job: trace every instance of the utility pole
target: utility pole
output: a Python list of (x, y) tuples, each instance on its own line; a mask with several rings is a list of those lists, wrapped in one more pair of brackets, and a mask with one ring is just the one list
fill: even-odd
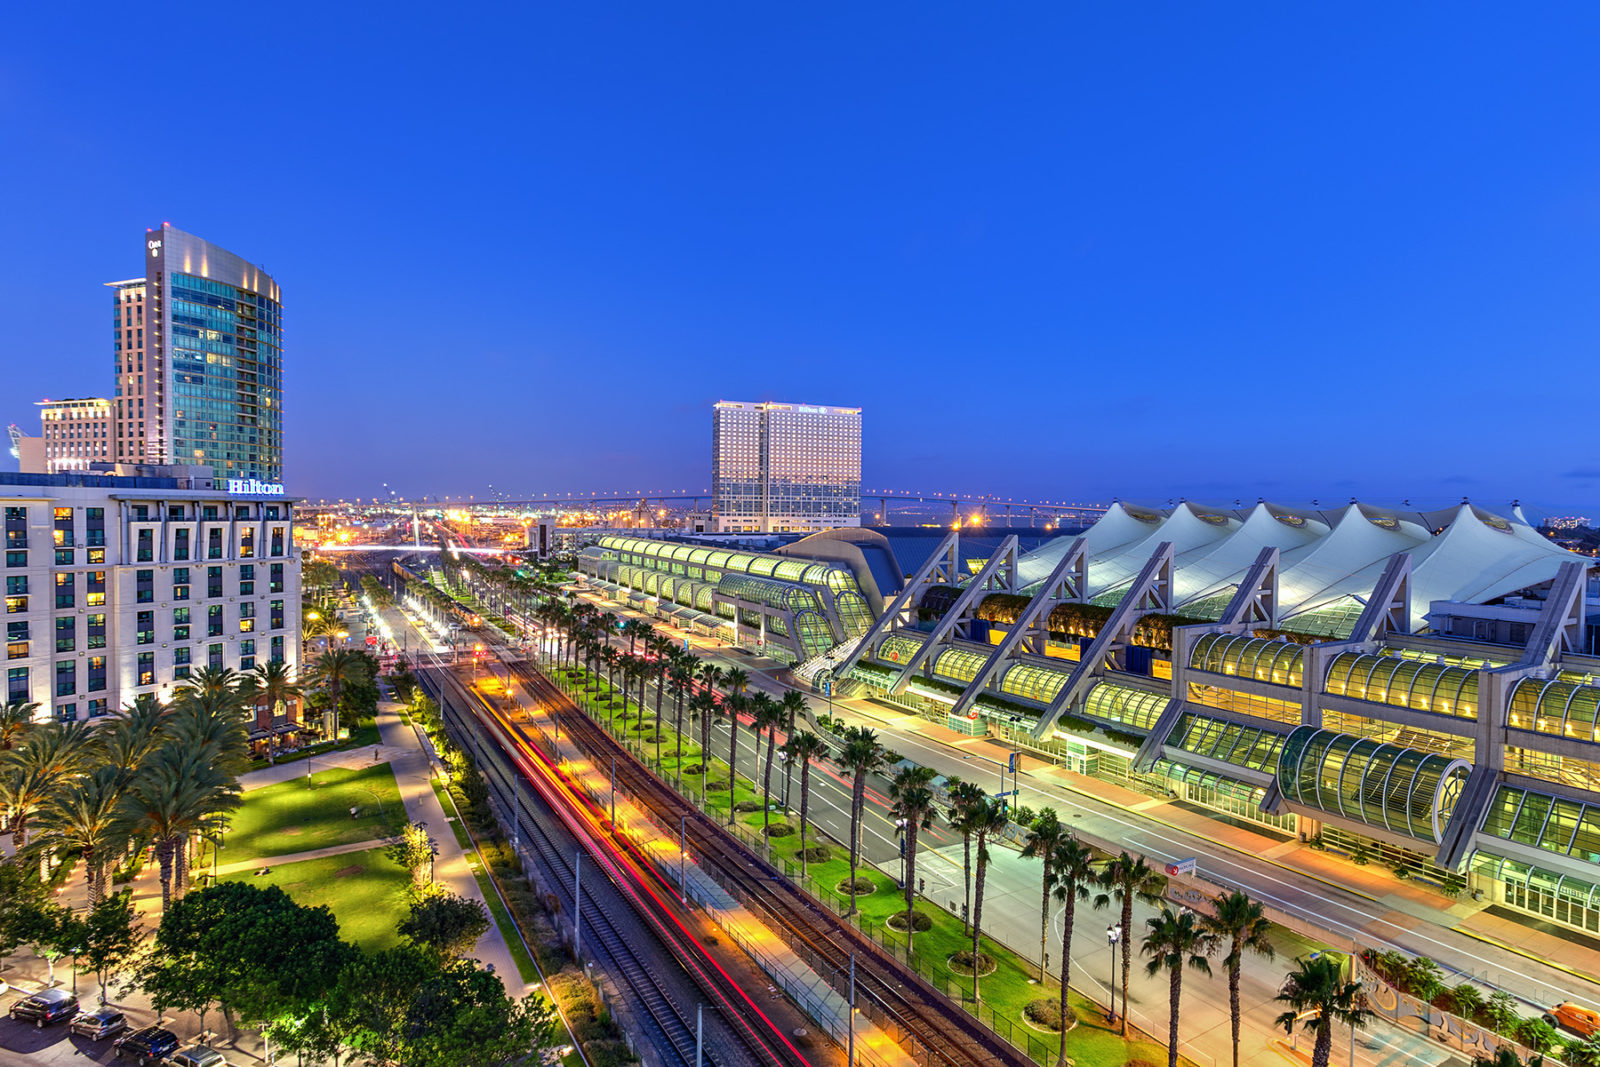
[(855, 1007), (856, 991), (855, 956), (853, 952), (850, 957), (849, 972), (849, 997), (847, 1007), (848, 1042), (847, 1049), (847, 1067), (855, 1067), (854, 1049), (855, 1045)]
[(574, 956), (581, 962), (581, 905), (582, 901), (581, 886), (581, 861), (582, 853), (581, 848), (576, 854), (574, 871), (575, 883), (574, 949)]
[(611, 761), (611, 770), (609, 799), (610, 803), (610, 821), (614, 830), (616, 823), (615, 815), (616, 795), (616, 757), (612, 754)]
[(680, 815), (680, 878), (681, 904), (687, 906), (686, 859), (686, 838), (685, 834), (686, 818), (686, 812)]
[(702, 1067), (703, 1061), (703, 1002), (697, 1005), (696, 1050), (695, 1067)]

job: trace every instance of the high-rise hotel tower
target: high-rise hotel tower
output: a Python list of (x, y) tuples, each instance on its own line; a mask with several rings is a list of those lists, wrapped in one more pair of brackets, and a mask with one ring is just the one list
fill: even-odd
[(860, 525), (861, 409), (785, 403), (718, 402), (713, 409), (713, 507), (717, 530), (776, 532), (817, 530)]
[(279, 286), (263, 269), (217, 246), (165, 224), (145, 232), (145, 277), (112, 283), (115, 373), (113, 408), (115, 463), (210, 466), (216, 478), (281, 483), (283, 479), (282, 434), (282, 307)]

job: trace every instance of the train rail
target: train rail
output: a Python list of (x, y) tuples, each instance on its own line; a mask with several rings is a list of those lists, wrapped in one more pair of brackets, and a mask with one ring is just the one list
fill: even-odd
[(584, 713), (556, 684), (523, 662), (512, 667), (531, 693), (562, 708), (562, 724), (593, 759), (616, 755), (618, 782), (669, 824), (682, 819), (688, 839), (707, 865), (732, 884), (747, 907), (842, 975), (854, 959), (857, 993), (872, 998), (916, 1046), (910, 1053), (920, 1062), (939, 1067), (1022, 1067), (1034, 1062), (941, 994), (920, 975), (883, 953), (870, 939), (805, 893), (650, 771)]

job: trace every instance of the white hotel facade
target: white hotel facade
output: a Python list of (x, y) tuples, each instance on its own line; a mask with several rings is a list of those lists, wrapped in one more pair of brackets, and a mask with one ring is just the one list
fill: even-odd
[(91, 719), (115, 711), (144, 694), (166, 700), (191, 672), (209, 666), (247, 671), (270, 660), (282, 660), (298, 673), (300, 650), (300, 559), (294, 547), (293, 499), (282, 496), (282, 486), (245, 483), (218, 490), (209, 468), (118, 466), (114, 471), (0, 475), (0, 515), (4, 521), (6, 657), (5, 699), (37, 702), (40, 718)]

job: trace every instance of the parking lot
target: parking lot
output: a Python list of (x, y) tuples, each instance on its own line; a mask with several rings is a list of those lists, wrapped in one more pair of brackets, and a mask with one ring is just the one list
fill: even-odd
[[(114, 1063), (111, 1038), (97, 1042), (69, 1035), (68, 1024), (64, 1022), (38, 1029), (32, 1024), (11, 1019), (8, 1013), (11, 1005), (37, 989), (37, 983), (24, 983), (25, 988), (10, 988), (0, 996), (0, 1065), (82, 1065), (90, 1063)], [(126, 1011), (132, 1029), (154, 1022), (154, 1013), (148, 1010), (132, 1009)], [(79, 987), (88, 1007), (94, 1006), (94, 989)], [(186, 1028), (178, 1031), (182, 1037), (188, 1032)]]

